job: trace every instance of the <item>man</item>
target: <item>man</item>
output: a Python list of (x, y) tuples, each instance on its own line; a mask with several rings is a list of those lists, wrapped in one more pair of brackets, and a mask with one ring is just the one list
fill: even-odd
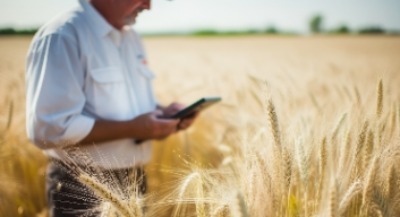
[[(185, 106), (174, 102), (169, 107), (158, 106), (151, 84), (154, 76), (147, 66), (147, 58), (139, 37), (129, 25), (134, 23), (137, 16), (141, 11), (150, 9), (150, 0), (79, 0), (79, 7), (57, 17), (42, 27), (35, 36), (28, 53), (26, 74), (27, 96), (27, 136), (51, 158), (47, 180), (47, 195), (51, 216), (78, 216), (87, 210), (95, 208), (99, 201), (97, 198), (79, 199), (77, 189), (87, 193), (87, 189), (75, 180), (73, 176), (61, 167), (68, 157), (64, 150), (75, 147), (90, 156), (93, 165), (103, 170), (111, 170), (117, 175), (128, 171), (137, 175), (144, 174), (140, 168), (150, 160), (151, 146), (149, 140), (166, 138), (177, 131), (187, 129), (193, 122), (195, 117), (182, 120), (161, 119), (161, 116), (171, 115)], [(79, 156), (73, 156), (73, 164), (83, 165), (87, 162)], [(141, 187), (144, 192), (145, 181), (141, 181)], [(98, 215), (94, 211), (93, 216)]]

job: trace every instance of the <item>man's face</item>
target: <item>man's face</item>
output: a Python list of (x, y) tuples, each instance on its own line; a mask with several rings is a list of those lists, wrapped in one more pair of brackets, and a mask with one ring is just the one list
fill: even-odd
[(135, 23), (136, 22), (136, 18), (141, 11), (145, 10), (149, 10), (151, 6), (151, 0), (116, 0), (116, 2), (119, 2), (119, 6), (122, 18), (125, 25), (131, 25)]

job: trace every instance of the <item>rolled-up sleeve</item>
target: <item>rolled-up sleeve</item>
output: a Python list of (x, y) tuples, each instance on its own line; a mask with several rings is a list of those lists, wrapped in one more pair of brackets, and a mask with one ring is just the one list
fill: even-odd
[(27, 133), (30, 140), (42, 149), (46, 149), (65, 146), (78, 143), (89, 134), (94, 124), (95, 120), (82, 114), (86, 99), (84, 92), (84, 69), (77, 44), (74, 38), (54, 33), (35, 39), (31, 47), (27, 57), (26, 82), (27, 99), (26, 103), (27, 109)]

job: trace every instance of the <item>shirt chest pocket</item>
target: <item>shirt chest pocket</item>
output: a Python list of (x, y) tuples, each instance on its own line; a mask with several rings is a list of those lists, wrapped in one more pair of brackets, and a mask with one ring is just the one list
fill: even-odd
[(87, 100), (91, 105), (92, 109), (95, 113), (103, 118), (112, 119), (117, 119), (124, 118), (125, 114), (129, 113), (130, 106), (129, 105), (129, 97), (126, 87), (127, 89), (123, 72), (121, 68), (117, 67), (107, 67), (103, 68), (90, 69), (88, 73), (89, 75), (87, 90)]
[(123, 75), (121, 69), (117, 67), (106, 67), (108, 68), (103, 68), (93, 69), (89, 71), (89, 73), (92, 79), (97, 83), (101, 85), (105, 85), (123, 81)]

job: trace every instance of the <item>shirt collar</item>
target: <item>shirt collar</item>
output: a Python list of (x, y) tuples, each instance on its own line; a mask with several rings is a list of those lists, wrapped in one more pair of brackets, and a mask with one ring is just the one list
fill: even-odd
[(90, 23), (90, 25), (94, 30), (95, 32), (101, 36), (105, 36), (109, 34), (109, 33), (113, 31), (117, 31), (108, 23), (92, 5), (86, 0), (79, 0), (79, 4), (82, 6), (84, 13), (88, 19)]

